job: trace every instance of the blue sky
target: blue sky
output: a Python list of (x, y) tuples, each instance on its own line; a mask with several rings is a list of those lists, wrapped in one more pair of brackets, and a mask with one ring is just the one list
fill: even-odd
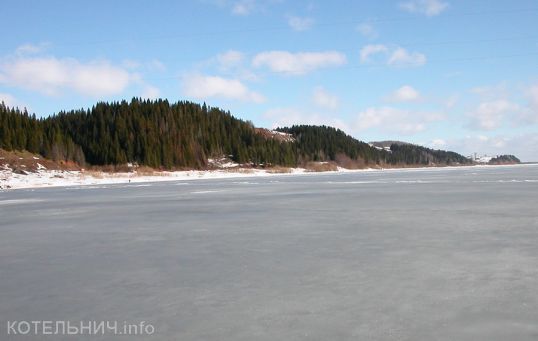
[(538, 160), (538, 4), (534, 1), (466, 1), (444, 0), (344, 1), (243, 0), (143, 1), (20, 1), (4, 0), (2, 6), (0, 57), (0, 99), (11, 105), (24, 107), (42, 117), (63, 110), (92, 106), (96, 101), (129, 99), (133, 97), (166, 98), (171, 101), (188, 99), (229, 110), (237, 116), (268, 128), (297, 123), (333, 125), (362, 140), (402, 140), (442, 149), (450, 149), (467, 154), (473, 152), (493, 154), (513, 153), (527, 161)]

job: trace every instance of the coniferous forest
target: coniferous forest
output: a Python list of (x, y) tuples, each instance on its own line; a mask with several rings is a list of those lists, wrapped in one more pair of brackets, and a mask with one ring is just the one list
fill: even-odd
[(82, 109), (63, 112), (44, 118), (37, 118), (23, 110), (7, 107), (4, 103), (0, 103), (0, 148), (7, 150), (26, 150), (56, 161), (72, 161), (82, 165), (115, 165), (132, 163), (165, 169), (201, 169), (208, 166), (208, 158), (226, 156), (238, 163), (259, 166), (279, 165), (284, 166), (300, 166), (310, 161), (337, 161), (342, 158), (358, 161), (365, 165), (445, 165), (471, 163), (468, 159), (458, 153), (435, 150), (409, 144), (403, 145), (393, 144), (388, 151), (371, 146), (354, 138), (335, 128), (323, 126), (295, 126), (277, 130), (291, 135), (294, 139), (280, 139), (260, 133), (252, 123), (234, 117), (230, 113), (217, 108), (182, 101), (172, 104), (165, 100), (145, 100), (134, 98), (129, 102), (125, 101), (97, 104), (90, 109)]

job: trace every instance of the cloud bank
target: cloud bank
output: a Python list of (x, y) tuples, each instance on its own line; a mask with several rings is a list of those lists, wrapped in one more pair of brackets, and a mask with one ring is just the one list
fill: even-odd
[(344, 65), (347, 61), (346, 56), (339, 52), (334, 51), (314, 52), (303, 52), (293, 53), (286, 51), (266, 51), (255, 55), (252, 62), (252, 65), (257, 68), (266, 67), (273, 72), (291, 75), (302, 75), (323, 68)]
[(186, 96), (201, 100), (211, 98), (217, 98), (231, 100), (236, 100), (248, 102), (260, 103), (265, 101), (264, 96), (247, 88), (239, 79), (230, 79), (217, 76), (191, 75), (184, 79), (183, 84), (183, 94)]

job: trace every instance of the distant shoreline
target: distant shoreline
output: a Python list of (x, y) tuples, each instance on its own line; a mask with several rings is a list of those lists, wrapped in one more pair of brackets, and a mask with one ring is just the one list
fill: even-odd
[(525, 162), (527, 163), (500, 165), (472, 165), (450, 166), (382, 168), (348, 169), (340, 168), (336, 170), (319, 172), (309, 171), (303, 168), (291, 168), (278, 172), (273, 172), (269, 169), (244, 168), (211, 170), (165, 171), (152, 174), (138, 174), (134, 172), (111, 172), (79, 171), (42, 170), (24, 175), (0, 169), (0, 190), (5, 191), (25, 189), (56, 187), (70, 187), (119, 184), (136, 184), (167, 181), (184, 181), (259, 177), (305, 175), (338, 174), (372, 172), (394, 172), (451, 170), (481, 168), (538, 166), (537, 162)]

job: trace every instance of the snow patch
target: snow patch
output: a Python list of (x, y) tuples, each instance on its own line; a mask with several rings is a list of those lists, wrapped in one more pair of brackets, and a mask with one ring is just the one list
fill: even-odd
[[(114, 173), (52, 170), (40, 169), (35, 172), (22, 174), (16, 173), (5, 164), (0, 170), (0, 190), (13, 189), (47, 187), (56, 187), (60, 186), (67, 187), (102, 188), (106, 185), (113, 184), (124, 184), (128, 187), (138, 183), (144, 183), (166, 181), (179, 181), (174, 185), (187, 185), (186, 181), (202, 179), (246, 178), (261, 177), (280, 177), (300, 175), (305, 176), (315, 176), (321, 173), (309, 172), (302, 168), (292, 168), (289, 172), (279, 173), (272, 173), (270, 169), (248, 169), (240, 168), (199, 171), (195, 170), (187, 171), (159, 172), (154, 175), (139, 175), (135, 172), (127, 173)], [(351, 170), (339, 168), (335, 171), (324, 172), (323, 174), (339, 174), (359, 172), (381, 172), (385, 173), (402, 172), (429, 172), (467, 169), (471, 170), (484, 167), (490, 168), (495, 167), (536, 167), (536, 164), (522, 164), (520, 165), (486, 165), (425, 168), (383, 169), (365, 169)], [(532, 183), (538, 182), (536, 179), (516, 180), (517, 181)], [(410, 180), (419, 183), (420, 180)]]
[(226, 157), (222, 157), (220, 158), (215, 158), (217, 159), (210, 158), (208, 159), (208, 163), (211, 167), (218, 168), (224, 168), (222, 169), (230, 168), (234, 168), (239, 166), (239, 164), (234, 162), (228, 158)]

